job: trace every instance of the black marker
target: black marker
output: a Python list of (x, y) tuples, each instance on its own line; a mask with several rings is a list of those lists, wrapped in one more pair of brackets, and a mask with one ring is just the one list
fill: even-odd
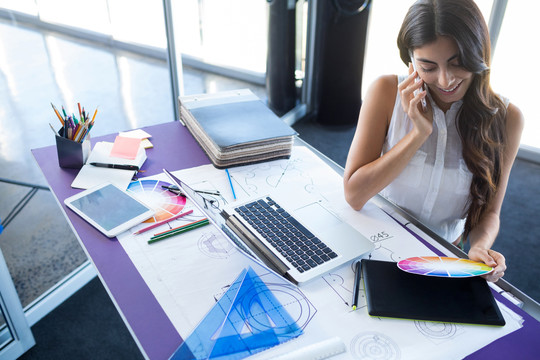
[(112, 168), (117, 169), (130, 170), (139, 171), (139, 167), (134, 165), (126, 165), (114, 164), (110, 164), (93, 162), (89, 164), (97, 167)]

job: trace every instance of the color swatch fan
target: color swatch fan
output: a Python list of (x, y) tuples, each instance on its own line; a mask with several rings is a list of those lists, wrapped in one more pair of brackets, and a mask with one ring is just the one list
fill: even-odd
[(186, 202), (186, 198), (172, 193), (162, 186), (171, 186), (171, 184), (166, 182), (155, 180), (141, 180), (130, 183), (126, 190), (138, 199), (150, 207), (155, 210), (155, 216), (144, 222), (159, 222), (171, 218), (171, 217), (180, 213), (184, 207)]
[(466, 259), (445, 257), (429, 256), (424, 257), (413, 257), (399, 261), (397, 265), (402, 270), (410, 273), (429, 276), (446, 277), (459, 278), (479, 276), (487, 274), (494, 270), (493, 268), (483, 263)]

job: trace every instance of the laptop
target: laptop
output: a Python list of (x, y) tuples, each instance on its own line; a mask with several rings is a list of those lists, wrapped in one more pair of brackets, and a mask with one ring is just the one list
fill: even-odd
[(485, 279), (479, 277), (451, 278), (437, 277), (408, 273), (398, 268), (396, 262), (362, 259), (361, 261), (363, 282), (366, 296), (368, 313), (372, 316), (430, 321), (503, 326), (505, 322), (504, 318)]
[(374, 244), (348, 224), (340, 219), (317, 202), (308, 203), (292, 208), (287, 207), (287, 199), (280, 198), (276, 195), (265, 196), (231, 204), (225, 204), (206, 192), (194, 189), (165, 169), (163, 170), (170, 179), (221, 231), (225, 237), (230, 239), (243, 251), (262, 262), (280, 275), (297, 284), (308, 282), (374, 250)]

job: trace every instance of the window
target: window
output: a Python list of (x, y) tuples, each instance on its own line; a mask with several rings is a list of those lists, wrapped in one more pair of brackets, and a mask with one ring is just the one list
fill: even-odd
[(509, 98), (511, 102), (519, 107), (525, 117), (525, 127), (522, 135), (521, 144), (537, 153), (540, 158), (540, 116), (536, 105), (538, 101), (538, 93), (536, 89), (540, 83), (540, 73), (537, 68), (537, 61), (540, 57), (540, 48), (537, 44), (540, 33), (540, 26), (537, 18), (540, 11), (540, 3), (536, 2), (514, 1), (509, 1), (507, 6), (500, 33), (496, 46), (492, 64), (492, 83), (494, 90)]

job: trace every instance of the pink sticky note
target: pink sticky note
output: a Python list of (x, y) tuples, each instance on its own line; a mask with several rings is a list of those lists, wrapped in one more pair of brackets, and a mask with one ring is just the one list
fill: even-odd
[(118, 136), (117, 136), (112, 147), (110, 155), (112, 157), (116, 157), (128, 159), (135, 159), (137, 155), (141, 141), (140, 139)]

